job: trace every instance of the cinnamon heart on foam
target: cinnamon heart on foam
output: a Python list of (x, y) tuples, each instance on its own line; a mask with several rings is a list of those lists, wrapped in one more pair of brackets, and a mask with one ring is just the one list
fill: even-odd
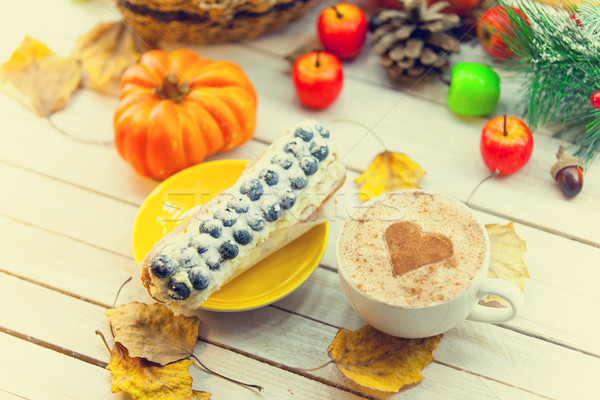
[(448, 237), (442, 234), (436, 233), (423, 233), (420, 226), (414, 222), (403, 221), (392, 224), (385, 230), (385, 239), (392, 262), (393, 276), (401, 275), (425, 265), (441, 261), (453, 255), (453, 248), (452, 243)]

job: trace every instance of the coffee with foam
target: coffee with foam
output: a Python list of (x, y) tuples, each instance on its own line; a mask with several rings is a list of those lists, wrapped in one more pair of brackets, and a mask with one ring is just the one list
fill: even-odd
[(401, 307), (425, 307), (453, 299), (468, 288), (486, 265), (487, 238), (485, 229), (473, 216), (469, 209), (458, 201), (436, 193), (409, 190), (390, 193), (369, 201), (356, 211), (343, 227), (338, 244), (338, 270), (348, 283), (367, 296), (383, 303)]

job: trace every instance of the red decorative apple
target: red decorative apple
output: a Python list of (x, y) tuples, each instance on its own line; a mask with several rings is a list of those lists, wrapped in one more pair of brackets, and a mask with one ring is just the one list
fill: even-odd
[(507, 175), (513, 174), (527, 163), (531, 155), (533, 147), (533, 138), (531, 132), (524, 122), (517, 118), (504, 115), (494, 118), (487, 122), (483, 128), (480, 143), (480, 150), (485, 164), (492, 171), (498, 171), (500, 174)]
[(590, 99), (592, 107), (596, 109), (600, 109), (600, 91), (597, 91), (592, 94)]
[(296, 91), (300, 100), (305, 106), (313, 108), (322, 109), (327, 107), (335, 101), (342, 89), (343, 83), (343, 69), (340, 60), (332, 54), (325, 51), (314, 51), (300, 56), (293, 65), (292, 74)]
[(323, 10), (320, 14), (317, 21), (317, 27), (319, 36), (324, 48), (342, 59), (346, 60), (355, 58), (360, 52), (365, 41), (368, 25), (364, 12), (358, 7), (352, 4), (344, 3), (340, 3)]
[[(482, 16), (477, 25), (477, 35), (485, 51), (493, 57), (508, 59), (514, 57), (514, 53), (504, 41), (503, 36), (510, 35), (514, 27), (509, 17), (506, 13), (507, 8), (500, 6), (496, 6), (487, 10)], [(513, 13), (522, 18), (525, 23), (529, 24), (526, 16), (518, 8), (512, 8)]]

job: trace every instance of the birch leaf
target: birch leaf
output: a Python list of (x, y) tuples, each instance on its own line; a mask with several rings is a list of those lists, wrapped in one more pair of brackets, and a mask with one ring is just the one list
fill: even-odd
[(159, 303), (149, 305), (133, 302), (116, 308), (108, 309), (106, 313), (115, 334), (114, 340), (125, 346), (132, 357), (142, 357), (159, 364), (163, 365), (189, 357), (192, 352), (198, 336), (199, 321), (197, 317), (175, 316), (169, 308), (163, 304)]
[(398, 392), (403, 386), (416, 383), (423, 379), (420, 371), (433, 360), (433, 351), (437, 346), (442, 336), (440, 335), (424, 339), (405, 339), (387, 335), (367, 325), (355, 331), (351, 331), (341, 328), (327, 350), (329, 356), (344, 375), (359, 384), (374, 389), (389, 392)]
[(418, 188), (418, 182), (425, 174), (421, 167), (404, 154), (386, 151), (376, 156), (365, 172), (355, 179), (355, 183), (359, 184), (359, 191), (360, 195), (363, 200), (368, 200), (384, 193), (402, 189), (414, 189)]
[(118, 95), (120, 78), (126, 68), (136, 63), (146, 50), (150, 50), (151, 46), (144, 43), (120, 20), (119, 22), (98, 24), (85, 34), (79, 37), (72, 56), (80, 62), (83, 70), (83, 85), (101, 92)]
[(187, 370), (193, 362), (192, 360), (183, 360), (163, 366), (138, 357), (129, 356), (127, 349), (117, 342), (112, 349), (110, 361), (107, 367), (113, 378), (111, 389), (113, 393), (121, 391), (128, 393), (133, 400), (143, 400), (152, 399), (171, 400), (192, 399), (192, 379)]
[[(490, 267), (488, 275), (489, 278), (500, 278), (511, 282), (517, 285), (524, 291), (524, 281), (530, 277), (527, 267), (522, 258), (526, 250), (526, 242), (519, 237), (515, 231), (513, 222), (505, 225), (495, 224), (489, 224), (485, 226), (490, 239), (491, 250)], [(491, 295), (482, 300), (486, 303), (496, 301), (505, 306), (510, 306), (504, 299)]]
[(81, 70), (76, 60), (72, 58), (62, 58), (58, 56), (42, 43), (30, 37), (25, 37), (8, 61), (0, 67), (0, 90), (19, 101), (28, 109), (41, 117), (47, 117), (52, 113), (64, 107), (68, 102), (72, 93), (79, 85), (81, 78)]

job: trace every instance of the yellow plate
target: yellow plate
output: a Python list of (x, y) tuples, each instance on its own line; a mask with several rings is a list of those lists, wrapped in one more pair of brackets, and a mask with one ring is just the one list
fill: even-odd
[[(313, 228), (303, 235), (263, 260), (210, 296), (200, 308), (221, 311), (236, 311), (252, 309), (267, 305), (284, 297), (301, 285), (310, 275), (319, 264), (326, 246), (328, 235), (328, 223), (323, 223)], [(177, 173), (160, 184), (147, 198), (142, 205), (135, 220), (133, 231), (133, 248), (135, 260), (139, 264), (144, 257), (157, 241), (184, 221), (186, 217), (185, 212), (197, 204), (202, 204), (232, 185), (242, 173), (248, 161), (238, 160), (222, 160), (200, 164)]]

